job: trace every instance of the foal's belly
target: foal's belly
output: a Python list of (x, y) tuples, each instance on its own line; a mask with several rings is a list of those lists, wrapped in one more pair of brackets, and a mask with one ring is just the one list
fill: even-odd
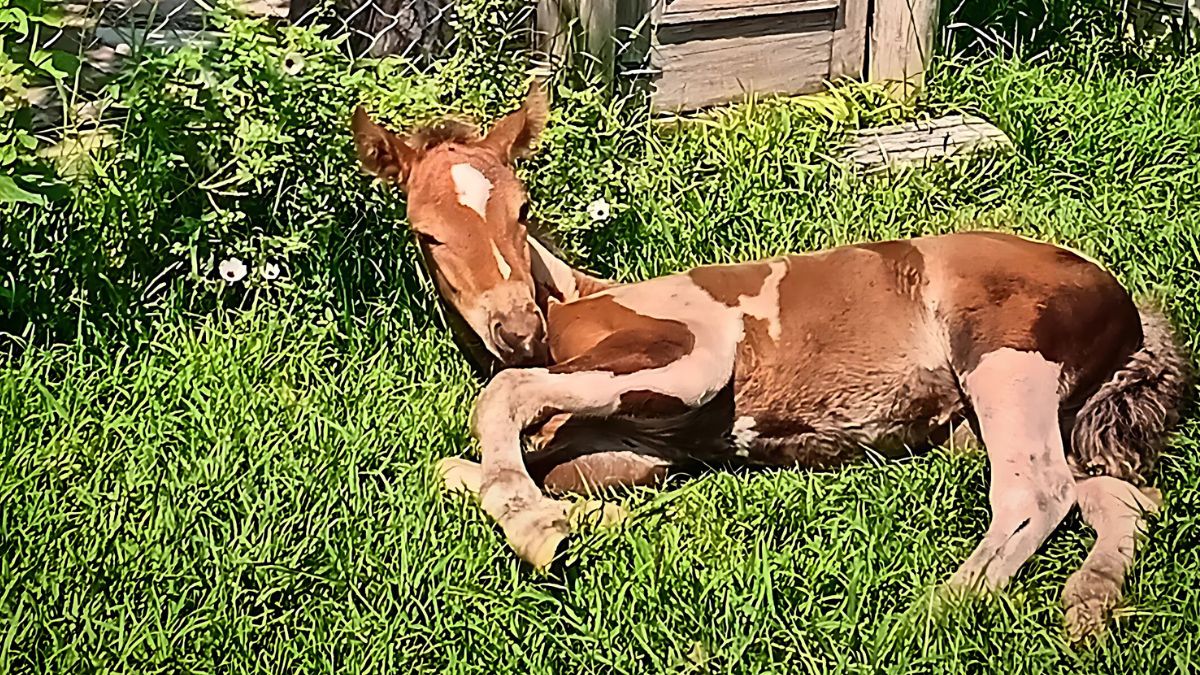
[[(787, 466), (832, 467), (859, 458), (867, 448), (889, 456), (903, 455), (945, 441), (952, 422), (963, 413), (964, 405), (950, 369), (929, 369), (921, 366), (885, 371), (876, 366), (838, 371), (814, 368), (803, 377), (796, 371), (781, 367), (778, 371), (738, 379), (735, 383), (735, 409), (732, 425), (733, 453), (750, 463)], [(781, 371), (797, 377), (778, 377)]]
[(918, 292), (919, 276), (908, 258), (909, 248), (874, 245), (825, 255), (788, 257), (786, 274), (779, 285), (779, 319), (773, 324), (746, 315), (734, 376), (735, 416), (733, 423), (734, 451), (749, 462), (780, 465), (832, 466), (859, 456), (867, 447), (893, 456), (942, 439), (934, 437), (964, 408), (940, 329)]

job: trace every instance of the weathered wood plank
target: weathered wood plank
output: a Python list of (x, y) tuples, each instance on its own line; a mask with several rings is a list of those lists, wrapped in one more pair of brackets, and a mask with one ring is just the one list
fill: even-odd
[(893, 93), (899, 97), (907, 97), (923, 85), (925, 71), (932, 53), (936, 19), (938, 15), (939, 0), (882, 0), (875, 3), (873, 20), (870, 31), (868, 63), (868, 76), (871, 81), (891, 84)]
[(1012, 148), (1011, 141), (1004, 132), (981, 118), (970, 115), (949, 115), (940, 118), (862, 130), (857, 133), (856, 138), (844, 152), (845, 160), (870, 171), (899, 166), (918, 165), (976, 154), (982, 151), (1003, 151)]
[(841, 0), (679, 0), (666, 7), (661, 20), (663, 25), (741, 18), (748, 18), (833, 10), (839, 7)]
[(653, 97), (653, 108), (660, 112), (699, 108), (738, 100), (750, 92), (789, 94), (813, 92), (820, 89), (828, 72), (832, 31), (814, 31), (802, 33), (703, 40), (656, 46), (652, 51), (652, 64), (661, 71)]
[(869, 0), (842, 0), (836, 21), (831, 52), (830, 80), (845, 77), (859, 79), (864, 76), (866, 64), (867, 23)]
[(648, 57), (653, 29), (651, 17), (655, 0), (616, 0), (616, 19), (617, 60), (622, 66), (640, 67)]
[(1130, 0), (1127, 6), (1129, 17), (1130, 27), (1135, 34), (1143, 36), (1161, 36), (1176, 32), (1192, 35), (1192, 39), (1200, 39), (1200, 0)]
[(570, 22), (573, 18), (568, 11), (573, 5), (563, 6), (563, 0), (537, 0), (535, 14), (535, 65), (549, 72), (553, 72), (563, 67), (570, 55)]
[(616, 57), (616, 33), (617, 3), (612, 0), (580, 0), (580, 26), (583, 33), (583, 50), (594, 61), (594, 65), (605, 78), (611, 78), (614, 73)]
[(536, 50), (535, 61), (541, 69), (557, 72), (565, 68), (587, 67), (607, 77), (611, 77), (614, 71), (617, 49), (617, 3), (610, 0), (538, 0), (536, 11)]
[[(726, 38), (748, 38), (818, 31), (833, 32), (837, 14), (831, 9), (784, 16), (751, 17), (708, 22), (662, 25), (658, 26), (654, 36), (656, 44), (662, 45), (693, 41), (710, 41)], [(765, 62), (763, 68), (772, 67), (773, 63)]]

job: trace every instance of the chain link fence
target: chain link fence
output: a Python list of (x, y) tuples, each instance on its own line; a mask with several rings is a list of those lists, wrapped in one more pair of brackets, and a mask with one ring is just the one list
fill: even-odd
[[(76, 78), (66, 90), (49, 86), (31, 88), (25, 95), (35, 111), (35, 128), (46, 129), (58, 127), (68, 117), (73, 123), (88, 122), (95, 92), (120, 69), (125, 59), (142, 47), (169, 48), (214, 41), (212, 14), (218, 10), (217, 0), (93, 0), (89, 2), (68, 2), (61, 5), (62, 19), (54, 30), (30, 36), (33, 48), (63, 52), (79, 57), (80, 65)], [(326, 37), (345, 37), (343, 47), (352, 59), (399, 55), (421, 69), (452, 50), (460, 37), (453, 29), (453, 20), (460, 0), (235, 0), (223, 7), (251, 17), (303, 26), (319, 26)]]
[[(454, 38), (450, 29), (450, 20), (457, 4), (455, 0), (236, 0), (228, 7), (245, 15), (300, 25), (323, 25), (331, 37), (345, 35), (352, 55), (356, 57), (395, 55), (416, 59), (434, 56), (446, 49)], [(62, 30), (48, 40), (61, 49), (73, 46), (90, 59), (104, 60), (108, 49), (137, 45), (170, 46), (205, 37), (209, 14), (216, 10), (216, 3), (203, 0), (94, 0), (93, 2), (63, 5), (66, 19)]]
[(379, 57), (387, 55), (399, 55), (417, 62), (427, 62), (452, 48), (455, 37), (450, 21), (455, 10), (455, 0), (290, 0), (285, 18), (294, 25), (323, 25), (331, 35), (347, 35), (346, 46), (354, 57)]

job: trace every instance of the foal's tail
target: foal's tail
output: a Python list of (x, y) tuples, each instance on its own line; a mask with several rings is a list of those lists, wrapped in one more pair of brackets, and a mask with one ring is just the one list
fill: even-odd
[(1141, 306), (1140, 310), (1144, 345), (1090, 397), (1078, 413), (1072, 432), (1072, 455), (1079, 471), (1093, 475), (1110, 475), (1138, 485), (1144, 484), (1166, 442), (1168, 435), (1177, 424), (1191, 384), (1191, 372), (1188, 357), (1166, 316), (1156, 308)]

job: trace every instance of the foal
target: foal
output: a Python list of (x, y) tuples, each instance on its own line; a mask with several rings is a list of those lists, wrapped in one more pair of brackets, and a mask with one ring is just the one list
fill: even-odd
[(546, 99), (535, 87), (521, 108), (498, 121), (484, 137), (465, 126), (442, 124), (402, 139), (372, 122), (360, 107), (352, 125), (363, 168), (407, 191), (408, 217), (425, 261), (471, 355), (486, 368), (500, 368), (475, 405), (472, 429), (482, 448), (482, 465), (450, 459), (440, 465), (446, 481), (476, 491), (518, 555), (537, 567), (549, 565), (568, 532), (564, 504), (543, 493), (659, 483), (669, 470), (699, 463), (831, 467), (854, 460), (865, 446), (893, 454), (944, 441), (952, 424), (965, 418), (986, 445), (991, 471), (991, 524), (979, 545), (948, 582), (952, 588), (993, 590), (1002, 587), (1076, 505), (1098, 535), (1089, 556), (1067, 582), (1063, 596), (1069, 633), (1076, 638), (1101, 631), (1118, 600), (1146, 515), (1161, 499), (1145, 482), (1188, 388), (1186, 359), (1161, 314), (1138, 306), (1108, 271), (1068, 250), (1004, 234), (979, 232), (859, 245), (741, 264), (712, 266), (620, 286), (573, 270), (527, 233), (528, 203), (511, 161), (530, 152), (547, 119)]

